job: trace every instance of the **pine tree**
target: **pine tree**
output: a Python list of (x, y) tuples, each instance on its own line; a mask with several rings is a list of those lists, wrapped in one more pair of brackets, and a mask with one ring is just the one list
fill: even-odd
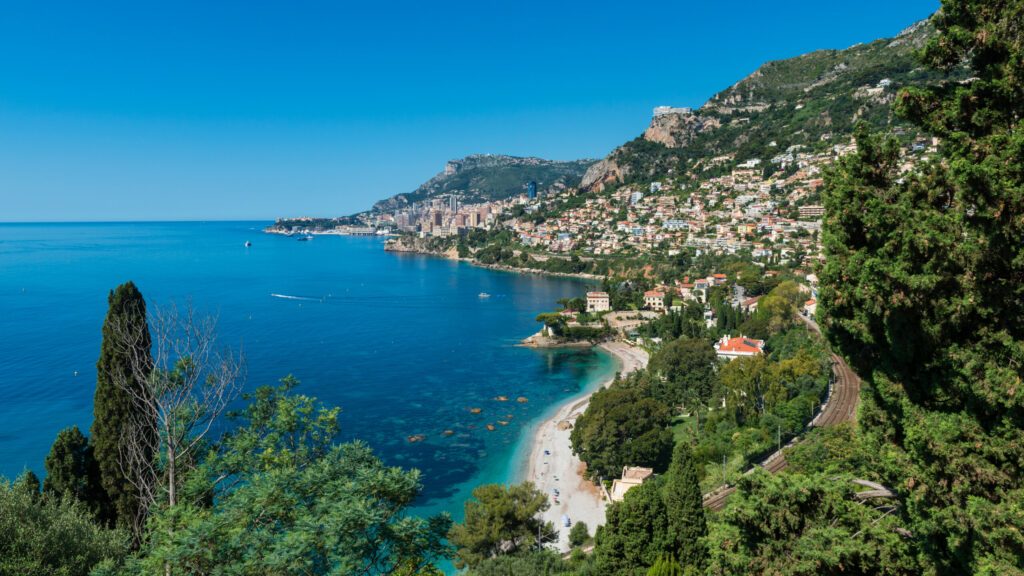
[(75, 425), (59, 432), (45, 461), (46, 477), (43, 483), (43, 491), (58, 498), (71, 497), (83, 503), (95, 515), (102, 520), (110, 522), (110, 503), (100, 481), (99, 467), (87, 438), (80, 431)]
[(140, 505), (138, 492), (126, 474), (121, 463), (122, 435), (130, 424), (134, 407), (131, 395), (126, 387), (137, 386), (140, 391), (144, 388), (139, 379), (145, 377), (151, 366), (150, 351), (151, 342), (146, 317), (146, 305), (141, 293), (132, 282), (126, 282), (111, 292), (108, 298), (109, 309), (103, 326), (103, 338), (97, 368), (97, 384), (94, 399), (94, 420), (91, 432), (95, 458), (98, 464), (101, 483), (112, 505), (112, 512), (118, 526), (129, 527), (136, 520)]
[(681, 441), (674, 450), (673, 460), (666, 477), (662, 493), (666, 508), (669, 526), (668, 533), (675, 556), (682, 565), (699, 569), (703, 567), (707, 559), (707, 552), (705, 540), (707, 533), (707, 526), (703, 508), (703, 499), (699, 484), (696, 463), (688, 445)]

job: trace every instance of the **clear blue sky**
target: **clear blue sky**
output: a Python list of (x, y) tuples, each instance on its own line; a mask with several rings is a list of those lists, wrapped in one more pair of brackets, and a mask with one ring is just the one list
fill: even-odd
[(478, 152), (563, 158), (600, 157), (645, 129), (653, 105), (698, 106), (763, 63), (821, 48), (840, 48), (894, 34), (938, 9), (938, 0), (780, 1), (491, 2), (224, 2), (19, 2), (0, 0), (0, 220), (267, 219), (280, 215), (342, 215), (367, 208), (375, 199), (410, 190), (440, 170), (446, 160)]

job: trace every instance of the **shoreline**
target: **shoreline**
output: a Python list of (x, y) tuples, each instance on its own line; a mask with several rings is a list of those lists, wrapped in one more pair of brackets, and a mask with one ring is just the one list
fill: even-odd
[[(604, 525), (607, 505), (599, 486), (583, 477), (585, 466), (572, 452), (569, 440), (571, 429), (564, 426), (560, 429), (559, 424), (565, 422), (574, 423), (576, 418), (585, 411), (594, 392), (611, 385), (613, 377), (560, 404), (553, 415), (545, 417), (534, 429), (529, 443), (524, 445), (529, 447), (528, 459), (521, 463), (517, 481), (530, 481), (550, 498), (556, 488), (560, 491), (559, 505), (550, 500), (551, 507), (542, 515), (544, 520), (552, 523), (559, 533), (558, 550), (564, 552), (569, 551), (568, 530), (562, 524), (562, 516), (567, 515), (572, 523), (585, 522), (591, 535), (599, 525)], [(619, 341), (612, 341), (597, 346), (611, 355), (618, 364), (617, 372), (624, 375), (646, 367), (649, 357), (645, 351)]]

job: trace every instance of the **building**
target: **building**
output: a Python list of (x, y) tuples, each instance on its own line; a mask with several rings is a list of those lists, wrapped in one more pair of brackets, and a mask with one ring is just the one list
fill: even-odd
[(537, 197), (537, 183), (534, 181), (530, 181), (527, 185), (527, 195), (530, 200), (535, 200)]
[(665, 293), (660, 291), (653, 290), (644, 292), (644, 298), (645, 306), (652, 310), (659, 311), (664, 310)]
[(610, 310), (610, 298), (607, 292), (588, 292), (586, 296), (587, 304), (587, 312), (601, 312)]
[(653, 469), (640, 467), (624, 467), (621, 478), (613, 480), (612, 488), (609, 494), (610, 499), (614, 502), (621, 502), (624, 498), (625, 494), (633, 487), (641, 485), (649, 478), (653, 476)]
[(458, 198), (454, 194), (449, 197), (449, 210), (453, 213), (458, 212)]
[(808, 205), (799, 207), (799, 214), (800, 218), (808, 219), (815, 218), (819, 218), (823, 217), (825, 210), (823, 206), (819, 205)]
[(726, 335), (714, 345), (717, 356), (731, 360), (740, 357), (750, 357), (763, 354), (764, 341), (748, 338), (742, 335), (739, 337), (732, 337)]
[(670, 114), (678, 114), (687, 115), (692, 114), (692, 108), (686, 107), (656, 106), (653, 111), (653, 116), (657, 117)]

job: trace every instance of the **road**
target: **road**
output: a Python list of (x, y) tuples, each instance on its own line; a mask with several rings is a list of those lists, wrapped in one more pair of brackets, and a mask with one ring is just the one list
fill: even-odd
[[(860, 380), (841, 357), (831, 353), (834, 380), (830, 387), (828, 397), (820, 412), (811, 422), (809, 427), (830, 427), (844, 422), (853, 421), (859, 398)], [(727, 499), (735, 490), (734, 486), (724, 485), (704, 495), (704, 507), (714, 510), (719, 510), (723, 508)], [(773, 453), (756, 465), (774, 474), (786, 468), (786, 462), (782, 450)], [(820, 335), (820, 331), (815, 322), (801, 315), (800, 317), (808, 326), (809, 330)], [(793, 445), (800, 440), (793, 439), (786, 447)]]

